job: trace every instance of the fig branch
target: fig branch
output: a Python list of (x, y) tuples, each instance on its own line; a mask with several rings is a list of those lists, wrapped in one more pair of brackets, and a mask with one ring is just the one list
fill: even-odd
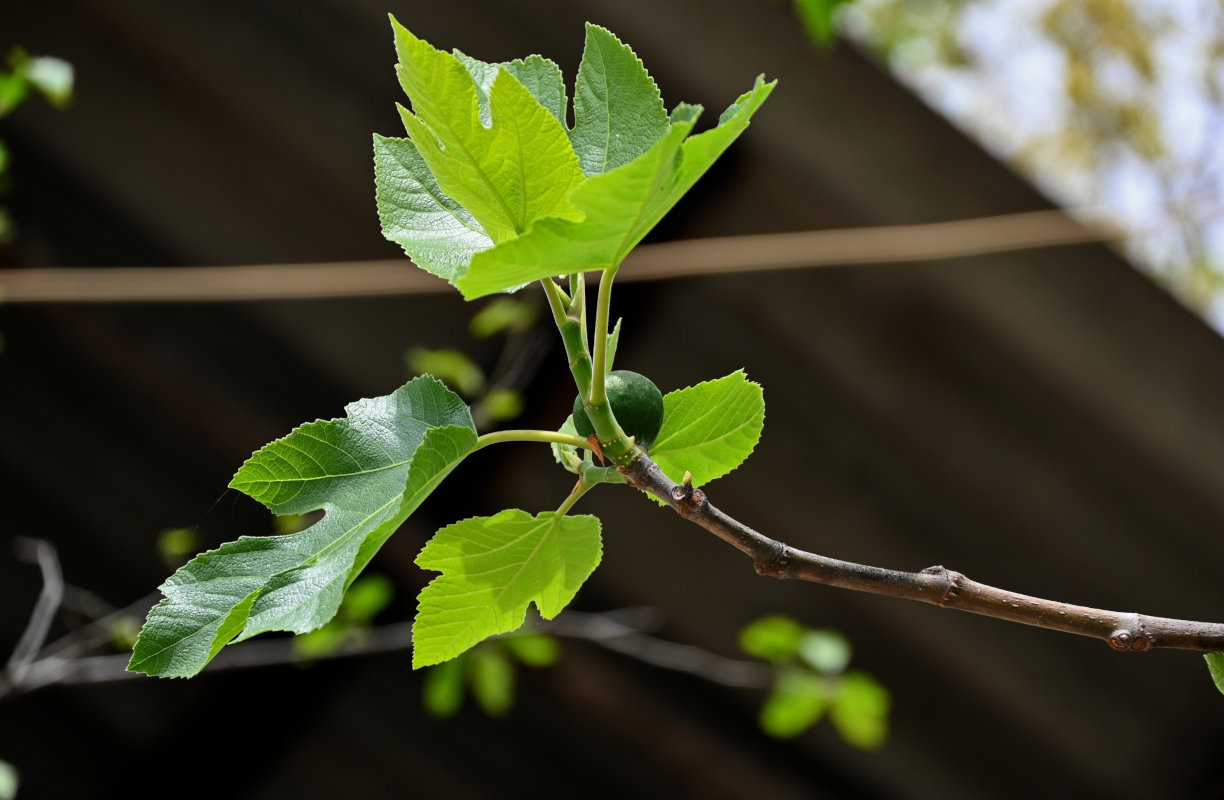
[(1116, 651), (1143, 651), (1160, 648), (1206, 651), (1224, 651), (1224, 624), (1192, 621), (1099, 609), (1028, 596), (983, 584), (942, 566), (929, 567), (919, 572), (905, 572), (854, 563), (806, 552), (770, 538), (737, 521), (714, 506), (702, 490), (672, 481), (644, 452), (621, 469), (631, 485), (662, 500), (684, 518), (708, 530), (749, 557), (757, 573), (781, 579), (795, 579), (927, 603), (1019, 623), (1101, 639)]

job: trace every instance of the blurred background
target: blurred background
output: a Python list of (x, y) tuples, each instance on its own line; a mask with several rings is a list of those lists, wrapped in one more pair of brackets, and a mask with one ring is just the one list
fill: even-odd
[[(625, 319), (616, 365), (648, 374), (665, 392), (743, 368), (766, 389), (766, 432), (748, 464), (709, 488), (718, 506), (776, 539), (826, 555), (909, 571), (940, 563), (988, 584), (1080, 604), (1194, 619), (1224, 619), (1217, 564), (1224, 562), (1224, 354), (1220, 285), (1224, 9), (1218, 1), (1137, 3), (1124, 0), (795, 0), (375, 3), (17, 2), (0, 10), (0, 50), (14, 53), (0, 87), (4, 224), (0, 260), (0, 649), (14, 653), (0, 687), (0, 784), (23, 798), (128, 796), (138, 786), (188, 797), (565, 797), (1214, 797), (1224, 794), (1224, 703), (1196, 653), (1116, 654), (1102, 643), (904, 602), (756, 576), (744, 557), (672, 514), (614, 488), (590, 494), (579, 510), (603, 517), (605, 559), (552, 639), (494, 645), (448, 678), (413, 673), (401, 633), (426, 574), (412, 560), (432, 531), (463, 516), (555, 508), (572, 484), (543, 447), (493, 447), (470, 458), (384, 548), (342, 626), (304, 646), (269, 638), (188, 682), (121, 677), (115, 662), (163, 580), (186, 555), (243, 535), (282, 532), (262, 507), (224, 486), (250, 452), (305, 420), (340, 416), (347, 401), (391, 392), (417, 371), (443, 372), (480, 407), (485, 426), (556, 427), (575, 394), (559, 345), (533, 289), (491, 311), (416, 270), (380, 234), (373, 193), (371, 134), (401, 135), (388, 12), (430, 43), (493, 62), (541, 52), (575, 75), (586, 20), (606, 26), (635, 48), (671, 105), (704, 103), (707, 125), (762, 72), (780, 83), (747, 132), (625, 265), (613, 312)], [(708, 238), (823, 231), (788, 256), (766, 238), (700, 249)], [(741, 271), (701, 274), (708, 253), (734, 253)], [(194, 266), (234, 267), (183, 282)], [(269, 274), (252, 265), (320, 263)], [(789, 707), (770, 687), (789, 674)], [(769, 650), (768, 638), (820, 646)], [(30, 622), (50, 624), (31, 652)]]

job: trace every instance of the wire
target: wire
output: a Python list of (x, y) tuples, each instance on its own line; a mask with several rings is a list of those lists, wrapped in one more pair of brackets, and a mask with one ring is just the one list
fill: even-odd
[[(1136, 233), (1082, 224), (1058, 209), (936, 223), (709, 238), (643, 245), (631, 254), (620, 271), (620, 281), (655, 280), (736, 272), (935, 260), (1048, 247), (1121, 240)], [(8, 303), (107, 303), (230, 302), (424, 294), (451, 291), (448, 283), (421, 270), (407, 269), (405, 259), (198, 267), (29, 268), (0, 270), (0, 299)]]

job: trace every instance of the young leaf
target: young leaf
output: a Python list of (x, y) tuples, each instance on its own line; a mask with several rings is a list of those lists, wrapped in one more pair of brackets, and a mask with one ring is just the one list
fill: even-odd
[(813, 673), (803, 670), (788, 668), (778, 671), (774, 687), (761, 710), (759, 720), (762, 729), (770, 735), (779, 738), (795, 738), (819, 721), (826, 708), (825, 681)]
[(851, 656), (851, 646), (845, 636), (836, 631), (825, 629), (812, 629), (806, 631), (800, 642), (798, 652), (800, 657), (808, 666), (825, 675), (835, 675), (841, 673), (849, 663)]
[(410, 136), (443, 191), (467, 208), (496, 243), (523, 233), (534, 220), (546, 216), (576, 216), (565, 197), (585, 178), (561, 123), (507, 69), (499, 69), (488, 92), (489, 128), (482, 124), (478, 89), (471, 73), (455, 55), (440, 51), (413, 35), (393, 20), (401, 84), (412, 102), (412, 113), (401, 107), (401, 117)]
[(468, 654), (468, 675), (473, 697), (482, 710), (491, 717), (500, 717), (505, 715), (513, 704), (515, 689), (515, 668), (501, 648), (486, 646), (475, 650)]
[(230, 485), (265, 504), (277, 515), (325, 510), (323, 519), (299, 533), (272, 537), (243, 537), (190, 560), (160, 587), (166, 598), (152, 609), (127, 669), (171, 678), (197, 674), (226, 643), (272, 630), (304, 632), (319, 628), (335, 614), (344, 591), (393, 532), (474, 446), (477, 435), (468, 409), (457, 396), (432, 377), (420, 377), (387, 396), (355, 402), (346, 407), (347, 418), (305, 424), (255, 453), (239, 470)]
[(374, 144), (377, 206), (384, 237), (400, 245), (413, 261), (428, 272), (449, 281), (460, 271), (465, 269), (475, 253), (493, 246), (493, 242), (470, 213), (442, 191), (413, 142), (407, 139), (395, 139), (374, 135)]
[(517, 629), (524, 621), (528, 604), (534, 602), (542, 617), (551, 618), (565, 608), (598, 564), (602, 553), (599, 520), (592, 516), (559, 516), (554, 512), (544, 512), (534, 517), (513, 508), (493, 516), (466, 519), (439, 530), (415, 560), (420, 567), (441, 572), (420, 594), (413, 630), (413, 668), (440, 663), (461, 653), (487, 637)]
[(799, 651), (806, 629), (792, 618), (780, 615), (771, 615), (754, 621), (740, 631), (740, 647), (746, 653), (766, 660), (777, 665), (783, 665), (793, 660)]
[[(575, 458), (580, 462), (583, 458), (578, 452), (578, 448), (565, 444), (552, 442), (551, 447), (554, 457), (559, 464), (568, 468)], [(577, 436), (577, 430), (571, 414), (566, 419), (559, 428), (560, 433)]]
[(689, 105), (676, 108), (667, 132), (641, 156), (609, 172), (588, 178), (570, 193), (569, 202), (582, 214), (582, 219), (541, 218), (525, 234), (474, 255), (466, 274), (454, 281), (467, 299), (511, 289), (541, 278), (617, 266), (747, 126), (750, 119), (771, 92), (776, 82), (767, 83), (759, 76), (753, 90), (743, 95), (722, 115), (718, 127), (687, 139), (700, 109)]
[(664, 396), (664, 424), (650, 451), (650, 456), (670, 478), (679, 482), (687, 470), (691, 473), (694, 485), (700, 485), (720, 477), (733, 470), (749, 456), (759, 440), (763, 428), (764, 412), (763, 391), (759, 385), (748, 380), (742, 370), (725, 377), (669, 393)]
[(498, 640), (506, 650), (516, 657), (523, 664), (530, 667), (545, 667), (553, 665), (558, 662), (561, 656), (561, 648), (556, 638), (546, 634), (534, 634), (529, 633), (511, 635)]
[(464, 697), (464, 665), (461, 659), (456, 659), (433, 666), (427, 671), (423, 680), (423, 702), (426, 712), (435, 717), (446, 718), (453, 716), (462, 705)]
[(669, 122), (658, 87), (632, 50), (604, 28), (588, 23), (584, 51), (575, 86), (575, 125), (569, 137), (585, 174), (589, 176), (601, 174), (633, 161), (658, 141), (668, 129)]
[(891, 694), (872, 677), (863, 672), (851, 671), (843, 676), (839, 682), (837, 695), (833, 698), (829, 712), (830, 720), (846, 742), (858, 748), (868, 750), (877, 749), (883, 745), (888, 736), (888, 716), (891, 704)]
[(612, 331), (608, 335), (605, 353), (605, 369), (608, 374), (613, 371), (613, 365), (618, 346), (621, 329), (622, 319), (618, 319), (614, 326)]

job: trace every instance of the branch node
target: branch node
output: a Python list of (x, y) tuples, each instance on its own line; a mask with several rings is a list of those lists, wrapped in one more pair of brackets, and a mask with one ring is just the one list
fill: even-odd
[[(697, 514), (706, 503), (707, 499), (704, 492), (692, 486), (690, 482), (673, 485), (670, 490), (671, 499), (676, 503), (676, 510), (684, 517), (689, 517)], [(686, 477), (689, 477), (691, 481), (691, 477), (686, 472)]]
[(753, 565), (756, 572), (761, 575), (780, 579), (789, 577), (788, 568), (790, 561), (790, 547), (784, 543), (774, 542), (777, 546), (772, 556), (766, 561), (753, 560)]
[(939, 607), (946, 608), (957, 596), (963, 585), (964, 578), (963, 574), (946, 568), (941, 565), (924, 568), (921, 573), (942, 578), (945, 584), (944, 592), (936, 602)]
[(1155, 637), (1147, 632), (1143, 623), (1142, 615), (1134, 614), (1135, 622), (1131, 629), (1121, 628), (1112, 632), (1107, 640), (1110, 647), (1115, 650), (1121, 652), (1131, 651), (1140, 652), (1153, 648), (1155, 644)]

